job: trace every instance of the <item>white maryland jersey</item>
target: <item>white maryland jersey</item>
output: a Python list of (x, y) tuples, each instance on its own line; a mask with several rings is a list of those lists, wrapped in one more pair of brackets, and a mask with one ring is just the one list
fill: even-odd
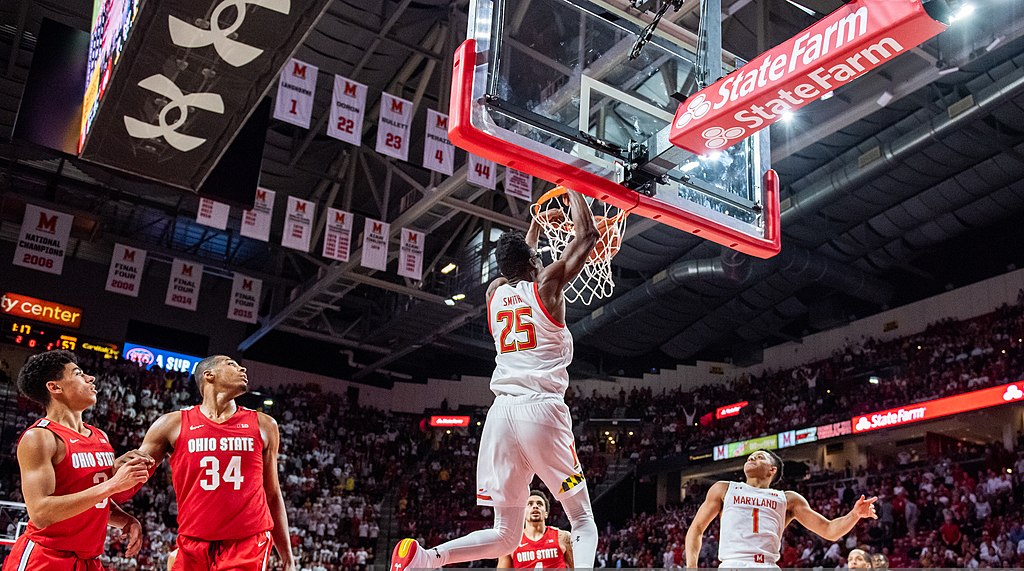
[(780, 557), (781, 540), (786, 521), (787, 501), (784, 492), (772, 489), (757, 488), (741, 482), (730, 482), (724, 501), (721, 516), (719, 546), (719, 560), (723, 562), (732, 561), (747, 563), (774, 565)]
[(563, 397), (568, 385), (567, 367), (573, 358), (573, 344), (571, 335), (567, 328), (552, 317), (540, 300), (537, 283), (524, 281), (515, 285), (503, 284), (496, 289), (488, 303), (489, 327), (497, 350), (496, 365), (490, 385), (491, 390), (497, 395), (519, 396), (537, 394), (553, 394)]

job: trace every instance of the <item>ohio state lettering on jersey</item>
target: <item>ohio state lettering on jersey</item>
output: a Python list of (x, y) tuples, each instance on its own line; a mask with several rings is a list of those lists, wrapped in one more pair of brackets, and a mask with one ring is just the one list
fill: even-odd
[(524, 531), (519, 547), (511, 554), (513, 568), (535, 568), (554, 569), (566, 567), (564, 553), (558, 541), (559, 529), (548, 526), (544, 534), (535, 541), (529, 539)]
[[(89, 432), (88, 436), (44, 418), (35, 422), (29, 430), (43, 429), (57, 436), (66, 448), (64, 458), (54, 466), (55, 486), (53, 495), (60, 496), (81, 492), (110, 479), (115, 458), (114, 452), (104, 433), (98, 429), (87, 424), (82, 425)], [(40, 529), (30, 520), (25, 532), (28, 539), (45, 547), (75, 553), (79, 558), (90, 559), (102, 555), (110, 507), (109, 499), (104, 499), (82, 513)]]
[(239, 539), (267, 531), (273, 527), (263, 485), (263, 442), (260, 434), (258, 413), (240, 406), (232, 417), (223, 423), (215, 423), (205, 416), (197, 406), (182, 410), (180, 432), (170, 459), (173, 483), (179, 508), (178, 518), (179, 534), (198, 540), (211, 541)]

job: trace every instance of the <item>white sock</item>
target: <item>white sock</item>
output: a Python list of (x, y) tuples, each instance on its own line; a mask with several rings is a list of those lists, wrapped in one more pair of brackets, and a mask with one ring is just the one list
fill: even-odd
[(559, 500), (570, 522), (574, 564), (575, 569), (593, 569), (595, 560), (598, 541), (598, 532), (591, 505), (588, 490), (585, 488), (568, 498)]
[[(431, 567), (439, 567), (450, 564), (468, 562), (483, 559), (495, 559), (505, 555), (510, 555), (516, 548), (522, 537), (523, 523), (525, 519), (526, 507), (499, 507), (494, 508), (495, 515), (493, 528), (476, 531), (426, 551), (431, 560)], [(596, 551), (596, 524), (595, 527), (595, 543), (594, 548)]]

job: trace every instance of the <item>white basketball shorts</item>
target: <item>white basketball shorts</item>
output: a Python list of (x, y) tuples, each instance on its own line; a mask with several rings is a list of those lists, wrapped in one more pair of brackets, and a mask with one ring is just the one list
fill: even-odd
[(560, 396), (543, 394), (520, 396), (498, 395), (489, 411), (482, 432), (477, 467), (477, 501), (479, 505), (524, 507), (529, 497), (529, 487), (535, 474), (539, 477), (558, 501), (586, 490), (586, 482), (576, 453), (569, 409)]

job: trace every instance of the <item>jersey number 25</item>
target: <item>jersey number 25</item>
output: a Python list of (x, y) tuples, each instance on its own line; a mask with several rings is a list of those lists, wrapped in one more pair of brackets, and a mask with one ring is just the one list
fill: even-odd
[[(523, 316), (532, 318), (532, 307), (523, 307), (513, 310), (508, 310), (497, 312), (496, 317), (499, 322), (505, 322), (500, 335), (500, 353), (529, 350), (537, 347), (537, 342), (535, 326), (531, 321), (523, 321)], [(517, 333), (526, 333), (526, 341), (520, 341), (514, 337), (510, 338), (513, 329)]]

